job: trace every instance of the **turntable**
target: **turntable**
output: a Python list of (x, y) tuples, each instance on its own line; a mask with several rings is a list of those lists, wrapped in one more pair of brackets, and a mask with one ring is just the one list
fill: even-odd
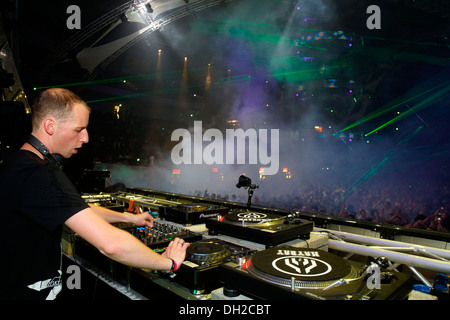
[(367, 277), (364, 265), (344, 259), (332, 253), (316, 249), (299, 248), (290, 246), (280, 246), (260, 251), (248, 258), (246, 263), (241, 267), (230, 262), (220, 266), (218, 273), (224, 284), (224, 295), (231, 297), (239, 295), (243, 293), (255, 299), (303, 299), (326, 300), (367, 300), (404, 299), (411, 289), (412, 276), (402, 273), (395, 273), (381, 272), (382, 279), (381, 286), (377, 289), (367, 285)]
[(242, 226), (256, 226), (260, 225), (269, 226), (276, 224), (279, 224), (279, 220), (284, 219), (284, 218), (278, 215), (273, 214), (269, 213), (253, 212), (241, 212), (237, 213), (231, 213), (224, 216), (224, 221), (230, 224)]
[(296, 239), (309, 239), (309, 235), (313, 228), (313, 222), (301, 219), (298, 219), (296, 215), (283, 216), (271, 213), (244, 211), (245, 212), (231, 213), (219, 217), (221, 219), (209, 219), (205, 221), (205, 225), (210, 235), (224, 234), (242, 239), (264, 244), (268, 247), (274, 246), (282, 243)]

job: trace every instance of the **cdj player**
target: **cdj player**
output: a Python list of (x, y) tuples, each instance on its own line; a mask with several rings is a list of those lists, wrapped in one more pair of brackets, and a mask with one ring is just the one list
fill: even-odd
[(159, 210), (162, 212), (160, 215), (163, 219), (183, 224), (189, 226), (191, 225), (204, 223), (207, 219), (221, 215), (226, 213), (230, 210), (228, 208), (223, 206), (205, 203), (182, 203), (175, 206), (166, 207), (165, 210)]
[(211, 238), (192, 243), (187, 250), (186, 257), (182, 267), (177, 272), (175, 277), (171, 280), (180, 284), (189, 289), (192, 294), (208, 294), (213, 290), (222, 287), (222, 283), (219, 281), (218, 268), (222, 263), (231, 262), (241, 265), (245, 261), (245, 257), (255, 253), (256, 251), (240, 245), (235, 244), (216, 238)]

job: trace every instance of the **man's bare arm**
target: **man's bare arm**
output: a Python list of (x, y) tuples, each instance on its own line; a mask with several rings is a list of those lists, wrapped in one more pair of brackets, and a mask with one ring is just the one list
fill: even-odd
[(172, 258), (179, 268), (186, 257), (186, 250), (189, 245), (180, 239), (176, 239), (169, 244), (164, 255), (157, 254), (128, 232), (120, 229), (113, 226), (99, 215), (91, 208), (87, 208), (77, 213), (66, 221), (66, 225), (80, 236), (97, 248), (103, 254), (113, 260), (132, 267), (167, 271), (172, 268)]

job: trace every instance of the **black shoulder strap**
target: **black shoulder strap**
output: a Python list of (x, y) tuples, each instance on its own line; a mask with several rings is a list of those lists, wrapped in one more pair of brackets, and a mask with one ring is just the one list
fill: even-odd
[(31, 134), (27, 137), (26, 141), (41, 153), (47, 161), (56, 165), (60, 167), (62, 167), (63, 161), (64, 158), (59, 154), (52, 154), (50, 153), (48, 148), (39, 140)]

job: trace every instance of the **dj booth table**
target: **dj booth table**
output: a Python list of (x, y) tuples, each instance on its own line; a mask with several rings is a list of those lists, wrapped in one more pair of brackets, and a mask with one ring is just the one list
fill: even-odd
[(328, 244), (331, 233), (314, 227), (314, 222), (304, 219), (298, 214), (269, 209), (248, 209), (237, 204), (211, 202), (206, 199), (164, 193), (143, 189), (134, 189), (129, 192), (103, 195), (87, 195), (85, 200), (119, 211), (125, 210), (131, 204), (158, 215), (153, 229), (139, 228), (133, 225), (119, 224), (115, 226), (128, 231), (156, 252), (162, 252), (173, 237), (180, 237), (191, 243), (184, 263), (173, 278), (166, 274), (150, 270), (134, 269), (108, 259), (70, 230), (66, 229), (63, 237), (65, 266), (76, 265), (81, 269), (81, 289), (64, 290), (63, 298), (77, 299), (180, 300), (287, 300), (296, 299), (319, 300), (376, 300), (407, 299), (416, 281), (411, 273), (400, 272), (385, 265), (380, 257), (357, 257), (353, 260), (338, 250), (330, 250)]

